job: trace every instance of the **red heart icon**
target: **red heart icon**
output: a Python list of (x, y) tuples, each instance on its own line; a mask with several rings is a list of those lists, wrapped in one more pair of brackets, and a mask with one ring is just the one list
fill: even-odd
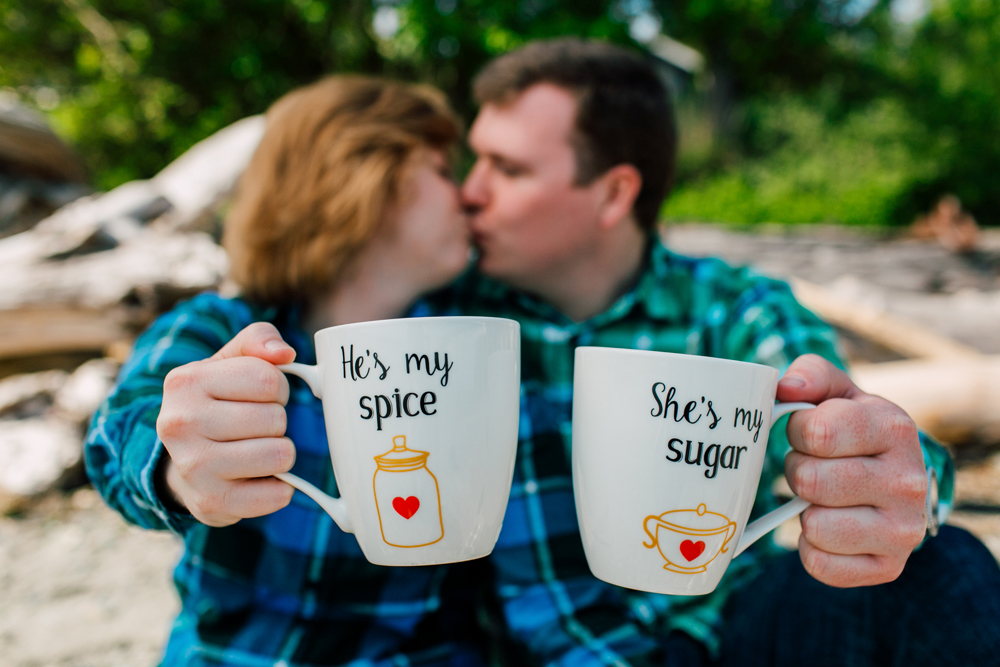
[[(397, 513), (405, 519), (409, 519), (416, 514), (420, 505), (420, 501), (416, 496), (411, 496), (406, 498), (398, 497), (394, 498), (392, 502), (392, 506)], [(699, 543), (702, 547), (704, 550), (704, 543)]]
[(684, 540), (680, 545), (680, 552), (687, 561), (692, 561), (699, 557), (704, 552), (706, 544), (702, 541), (694, 542), (690, 540)]

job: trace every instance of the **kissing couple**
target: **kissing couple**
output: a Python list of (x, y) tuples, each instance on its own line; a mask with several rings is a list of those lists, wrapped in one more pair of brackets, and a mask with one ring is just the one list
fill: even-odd
[[(463, 127), (442, 94), (431, 87), (358, 76), (334, 76), (286, 94), (268, 110), (265, 134), (239, 185), (225, 222), (224, 240), (238, 296), (203, 294), (163, 315), (138, 340), (114, 390), (95, 417), (86, 443), (87, 472), (108, 503), (132, 523), (181, 535), (186, 547), (174, 575), (182, 606), (164, 651), (162, 665), (413, 666), (534, 665), (987, 665), (1000, 656), (1000, 570), (984, 546), (964, 530), (936, 525), (937, 509), (928, 503), (930, 470), (940, 482), (938, 503), (951, 503), (953, 467), (944, 449), (920, 432), (901, 408), (858, 389), (846, 375), (833, 330), (796, 302), (786, 284), (712, 258), (694, 259), (670, 252), (657, 233), (658, 214), (675, 176), (677, 137), (669, 94), (649, 56), (596, 41), (566, 38), (532, 43), (493, 60), (476, 78), (473, 93), (480, 107), (466, 140), (477, 158), (460, 186), (451, 173)], [(291, 502), (293, 489), (272, 475), (289, 471), (336, 496), (320, 403), (299, 380), (288, 381), (275, 365), (316, 361), (312, 335), (325, 327), (379, 319), (453, 314), (499, 316), (520, 322), (522, 359), (519, 446), (504, 526), (492, 555), (476, 561), (411, 569), (368, 564), (353, 536), (340, 531), (317, 506)], [(715, 592), (698, 598), (641, 593), (599, 581), (588, 570), (573, 505), (570, 432), (574, 349), (581, 344), (683, 353), (767, 364), (781, 371), (778, 400), (815, 402), (818, 408), (794, 414), (771, 433), (754, 515), (773, 507), (772, 483), (784, 473), (794, 493), (808, 501), (797, 552), (785, 552), (764, 539), (733, 563)]]

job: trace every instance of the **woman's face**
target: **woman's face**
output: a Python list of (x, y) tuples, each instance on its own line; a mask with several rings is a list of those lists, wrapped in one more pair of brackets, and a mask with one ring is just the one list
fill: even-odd
[[(451, 174), (451, 165), (443, 153), (436, 150), (424, 149), (415, 154), (402, 184), (398, 203), (390, 212), (383, 228), (384, 233), (377, 236), (384, 253), (380, 260), (386, 270), (396, 273), (400, 270), (410, 284), (422, 293), (444, 286), (458, 276), (468, 264), (470, 249), (470, 235), (465, 214), (460, 203), (459, 189)], [(385, 262), (392, 262), (393, 267), (385, 266)]]

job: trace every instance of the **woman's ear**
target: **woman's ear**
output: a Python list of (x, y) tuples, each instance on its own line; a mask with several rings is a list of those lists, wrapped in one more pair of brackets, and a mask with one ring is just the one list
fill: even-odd
[(633, 218), (633, 207), (642, 185), (642, 177), (637, 168), (630, 164), (620, 164), (610, 169), (601, 177), (603, 194), (603, 200), (600, 204), (599, 220), (602, 229), (610, 229), (616, 227), (624, 220)]

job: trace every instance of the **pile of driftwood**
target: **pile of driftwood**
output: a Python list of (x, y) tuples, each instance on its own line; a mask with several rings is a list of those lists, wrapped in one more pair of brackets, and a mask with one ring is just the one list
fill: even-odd
[[(0, 379), (0, 510), (79, 474), (84, 424), (108, 391), (116, 371), (137, 333), (179, 300), (222, 284), (228, 264), (215, 234), (219, 208), (248, 161), (263, 132), (263, 117), (250, 117), (231, 126), (195, 146), (152, 179), (127, 183), (105, 194), (81, 197), (26, 230), (0, 239), (0, 330), (0, 367), (7, 377)], [(34, 370), (92, 356), (93, 360), (75, 369), (10, 374), (12, 370)]]

